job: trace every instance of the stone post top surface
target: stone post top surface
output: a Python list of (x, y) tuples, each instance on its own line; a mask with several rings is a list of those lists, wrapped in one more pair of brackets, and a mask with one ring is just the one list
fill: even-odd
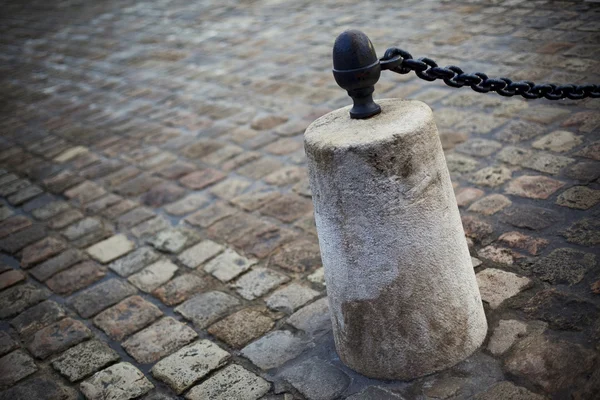
[(378, 101), (383, 111), (378, 115), (368, 119), (351, 119), (348, 113), (350, 106), (335, 110), (317, 119), (306, 129), (304, 137), (307, 146), (321, 148), (335, 147), (334, 148), (359, 146), (379, 142), (385, 142), (406, 135), (418, 133), (428, 129), (433, 120), (432, 111), (425, 103), (419, 101), (396, 99), (382, 99)]

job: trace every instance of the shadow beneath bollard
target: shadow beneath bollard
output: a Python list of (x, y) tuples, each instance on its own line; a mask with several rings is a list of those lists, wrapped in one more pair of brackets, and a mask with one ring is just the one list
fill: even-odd
[(445, 398), (460, 399), (469, 398), (478, 393), (505, 379), (499, 361), (483, 353), (481, 349), (460, 363), (446, 370), (410, 381), (381, 380), (369, 378), (350, 369), (342, 363), (336, 351), (330, 323), (327, 327), (322, 327), (317, 335), (311, 338), (311, 343), (301, 355), (277, 368), (269, 370), (269, 378), (274, 384), (275, 393), (280, 393), (294, 388), (308, 398), (331, 399), (368, 400), (434, 399)]

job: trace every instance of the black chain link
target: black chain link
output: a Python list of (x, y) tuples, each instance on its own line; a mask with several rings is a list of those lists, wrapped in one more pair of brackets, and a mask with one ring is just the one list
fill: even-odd
[(414, 70), (419, 78), (429, 81), (441, 79), (449, 86), (459, 88), (469, 85), (475, 92), (486, 93), (492, 91), (507, 97), (519, 95), (527, 99), (536, 99), (544, 97), (550, 100), (557, 100), (565, 98), (576, 100), (587, 98), (600, 98), (600, 85), (587, 84), (583, 85), (569, 84), (565, 85), (545, 84), (536, 84), (530, 81), (513, 81), (507, 78), (489, 78), (486, 74), (478, 72), (474, 73), (466, 73), (460, 68), (456, 66), (439, 67), (435, 61), (426, 57), (414, 59), (411, 54), (401, 49), (393, 47), (388, 49), (380, 60), (381, 70), (389, 70), (401, 74), (406, 74)]

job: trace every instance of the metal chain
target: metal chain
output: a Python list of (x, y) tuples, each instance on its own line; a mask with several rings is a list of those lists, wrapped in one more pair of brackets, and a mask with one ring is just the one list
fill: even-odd
[(472, 73), (466, 73), (460, 68), (456, 66), (439, 67), (435, 61), (426, 57), (414, 59), (411, 54), (401, 49), (393, 47), (388, 49), (380, 60), (381, 70), (389, 70), (401, 74), (406, 74), (414, 70), (419, 78), (429, 81), (434, 81), (442, 78), (446, 85), (457, 88), (468, 86), (475, 91), (481, 93), (495, 92), (503, 96), (509, 97), (519, 95), (527, 99), (537, 99), (543, 97), (550, 100), (557, 100), (565, 98), (576, 100), (587, 98), (600, 98), (600, 85), (587, 84), (583, 85), (569, 84), (565, 85), (545, 84), (536, 84), (530, 81), (513, 81), (507, 78), (490, 78), (485, 74), (480, 72)]

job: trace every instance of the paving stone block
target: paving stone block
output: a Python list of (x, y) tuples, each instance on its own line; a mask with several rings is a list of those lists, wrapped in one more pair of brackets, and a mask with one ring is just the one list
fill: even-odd
[(240, 239), (254, 231), (258, 230), (267, 225), (266, 223), (260, 219), (245, 213), (241, 212), (220, 220), (214, 224), (207, 230), (208, 236), (227, 242), (232, 243)]
[(289, 367), (280, 376), (287, 381), (301, 393), (309, 399), (313, 399), (332, 400), (339, 397), (350, 384), (350, 379), (347, 374), (330, 364), (315, 357)]
[(79, 210), (73, 209), (69, 209), (57, 215), (52, 218), (47, 222), (47, 228), (52, 229), (58, 230), (66, 227), (71, 224), (80, 220), (85, 217)]
[(132, 336), (122, 343), (123, 348), (138, 362), (144, 364), (153, 363), (165, 356), (170, 354), (189, 343), (197, 337), (197, 333), (186, 325), (170, 317), (166, 317)]
[(44, 359), (51, 355), (61, 352), (91, 337), (92, 333), (84, 324), (76, 320), (70, 318), (66, 318), (42, 328), (26, 340), (26, 347), (36, 358)]
[(506, 193), (528, 198), (539, 199), (546, 199), (564, 185), (564, 182), (556, 180), (543, 176), (532, 176), (524, 175), (526, 176), (521, 176), (511, 181), (507, 186)]
[(192, 214), (185, 218), (185, 221), (190, 224), (195, 226), (199, 226), (203, 228), (206, 228), (218, 221), (229, 216), (234, 214), (237, 211), (233, 208), (221, 203), (215, 203)]
[(561, 221), (562, 217), (560, 214), (552, 210), (543, 208), (524, 205), (518, 206), (513, 206), (503, 211), (504, 215), (500, 217), (501, 221), (512, 225), (516, 227), (524, 228), (534, 230), (542, 230), (551, 226)]
[(535, 238), (530, 236), (525, 235), (515, 231), (510, 231), (512, 232), (507, 232), (501, 235), (498, 240), (504, 244), (510, 247), (514, 248), (523, 249), (530, 253), (530, 254), (535, 255), (539, 253), (539, 251), (548, 245), (548, 240), (539, 238)]
[(499, 166), (493, 166), (484, 168), (472, 173), (470, 181), (478, 186), (496, 187), (501, 185), (507, 181), (511, 179), (512, 172), (507, 168)]
[(91, 317), (103, 310), (117, 303), (123, 299), (136, 293), (135, 288), (120, 279), (113, 278), (102, 282), (90, 288), (84, 290), (71, 297), (68, 303), (75, 308), (79, 315), (85, 318)]
[(185, 347), (158, 362), (152, 369), (152, 373), (154, 377), (166, 383), (179, 395), (209, 373), (214, 370), (220, 367), (229, 359), (230, 355), (215, 344), (207, 340), (201, 340), (201, 341)]
[(596, 190), (583, 186), (575, 186), (568, 189), (559, 195), (556, 202), (559, 205), (576, 209), (587, 210), (600, 202), (600, 190)]
[(263, 379), (240, 366), (233, 364), (221, 370), (201, 384), (194, 387), (184, 396), (189, 400), (227, 400), (231, 399), (244, 400), (256, 400), (260, 398), (270, 390), (271, 384)]
[(65, 295), (73, 293), (90, 285), (99, 280), (106, 275), (106, 267), (100, 265), (95, 262), (88, 260), (75, 265), (66, 270), (58, 273), (46, 281), (46, 285), (55, 293)]
[(86, 250), (89, 255), (96, 260), (102, 263), (107, 263), (116, 259), (132, 251), (135, 247), (134, 243), (131, 241), (123, 234), (119, 234), (109, 238), (90, 247)]
[(31, 267), (31, 266), (43, 261), (65, 250), (67, 246), (64, 241), (51, 237), (47, 237), (34, 244), (27, 246), (23, 251), (21, 258), (21, 266), (25, 268)]
[(200, 235), (194, 230), (184, 227), (179, 227), (175, 228), (170, 228), (159, 232), (146, 241), (157, 250), (162, 252), (175, 254), (179, 253), (184, 249), (197, 242), (200, 240)]
[(142, 269), (157, 260), (161, 256), (148, 247), (141, 247), (121, 258), (111, 263), (108, 267), (122, 277), (126, 277)]
[(287, 331), (274, 331), (251, 343), (241, 350), (241, 354), (261, 369), (266, 370), (279, 367), (288, 361), (298, 357), (303, 351), (314, 346), (313, 344)]
[(80, 184), (64, 192), (65, 196), (70, 199), (71, 202), (76, 205), (83, 205), (97, 199), (102, 196), (106, 194), (106, 190), (101, 186), (91, 181), (85, 181)]
[(297, 311), (288, 318), (287, 323), (313, 336), (319, 335), (332, 329), (329, 311), (329, 307), (327, 298), (322, 298), (304, 307)]
[(225, 174), (215, 169), (208, 168), (200, 171), (193, 172), (187, 175), (180, 179), (180, 183), (192, 190), (200, 190), (206, 187), (222, 180), (227, 176)]
[(346, 398), (346, 400), (402, 400), (404, 399), (401, 395), (393, 393), (381, 387), (373, 386), (369, 386), (363, 390), (359, 393), (354, 394)]
[(55, 376), (36, 376), (27, 379), (13, 387), (0, 393), (0, 400), (30, 400), (34, 399), (55, 400), (73, 400), (77, 398), (77, 395), (75, 391), (60, 384)]
[(86, 259), (85, 254), (79, 250), (75, 249), (68, 249), (60, 254), (41, 263), (29, 270), (29, 273), (39, 280), (43, 282), (55, 274), (68, 268), (77, 263)]
[(252, 309), (245, 309), (235, 313), (212, 325), (208, 330), (208, 332), (229, 345), (234, 348), (240, 348), (251, 341), (259, 337), (271, 329), (274, 325), (273, 320), (264, 314), (264, 310)]
[[(139, 205), (134, 201), (127, 199), (123, 200), (101, 212), (102, 216), (110, 220), (114, 220), (124, 215), (124, 214), (134, 210)], [(118, 226), (123, 227), (123, 223)], [(128, 220), (127, 223), (131, 223)], [(143, 211), (144, 209), (139, 208)]]
[(138, 238), (142, 238), (146, 239), (152, 236), (158, 232), (167, 229), (171, 227), (171, 225), (165, 217), (161, 216), (156, 216), (137, 225), (130, 230), (133, 235)]
[(2, 356), (20, 347), (19, 343), (12, 338), (6, 331), (0, 331), (0, 356)]
[(20, 215), (16, 215), (16, 216), (6, 219), (0, 223), (0, 238), (6, 237), (15, 232), (17, 232), (32, 225), (31, 220), (24, 216)]
[(169, 182), (165, 182), (151, 188), (147, 192), (143, 194), (141, 198), (141, 202), (146, 205), (152, 207), (160, 207), (166, 204), (171, 203), (177, 200), (183, 196), (185, 192), (185, 190), (175, 184)]
[(468, 211), (479, 213), (485, 215), (492, 215), (511, 205), (512, 203), (507, 197), (500, 194), (492, 194), (478, 200), (471, 205), (468, 209)]
[(495, 355), (500, 355), (507, 351), (516, 341), (520, 337), (524, 336), (527, 331), (527, 324), (517, 320), (500, 320), (498, 325), (494, 330), (487, 347), (490, 352)]
[(593, 270), (597, 264), (596, 257), (593, 253), (588, 253), (569, 248), (560, 248), (553, 251), (547, 256), (539, 260), (529, 268), (537, 276), (544, 281), (553, 284), (566, 284), (573, 285), (582, 281), (587, 272)]
[(594, 246), (600, 244), (600, 219), (590, 218), (584, 218), (571, 225), (563, 234), (567, 239), (568, 242), (578, 244), (584, 246)]
[(148, 293), (152, 291), (168, 281), (172, 278), (177, 270), (177, 266), (168, 260), (160, 260), (146, 267), (142, 270), (132, 275), (128, 279), (128, 281), (141, 290)]
[(293, 283), (285, 287), (277, 290), (266, 299), (266, 303), (269, 308), (291, 314), (303, 305), (319, 296), (320, 293), (306, 286), (297, 283)]
[(505, 300), (516, 295), (530, 285), (530, 279), (513, 273), (497, 269), (489, 268), (476, 274), (476, 276), (482, 300), (488, 303), (493, 310), (501, 305)]
[(545, 400), (544, 396), (531, 392), (523, 387), (517, 386), (511, 382), (506, 381), (496, 384), (484, 392), (480, 393), (474, 397), (474, 400), (497, 400), (508, 399), (531, 400)]
[(253, 300), (262, 296), (283, 283), (289, 281), (288, 277), (271, 269), (265, 268), (255, 268), (242, 276), (235, 284), (238, 293), (244, 298), (248, 300)]
[(36, 224), (12, 234), (11, 235), (0, 240), (0, 249), (8, 253), (13, 254), (17, 252), (25, 247), (42, 239), (47, 235), (46, 229), (40, 224)]
[(532, 147), (537, 149), (548, 150), (555, 152), (565, 152), (582, 143), (582, 137), (574, 134), (568, 131), (562, 131), (558, 130), (550, 133), (533, 142)]
[(196, 268), (223, 251), (224, 247), (210, 240), (204, 240), (181, 253), (178, 258), (183, 264), (190, 268)]
[(111, 363), (118, 361), (120, 357), (115, 351), (102, 342), (95, 340), (91, 340), (73, 347), (63, 353), (52, 361), (51, 366), (72, 382), (80, 380), (88, 376)]
[(44, 193), (42, 189), (34, 185), (22, 189), (8, 197), (7, 199), (10, 204), (16, 206), (21, 205), (26, 202), (38, 196), (43, 193)]
[(16, 350), (0, 358), (0, 387), (4, 387), (12, 385), (22, 379), (36, 372), (38, 369), (33, 359), (22, 350)]
[(232, 199), (229, 200), (237, 206), (247, 211), (254, 211), (260, 208), (266, 204), (277, 199), (281, 194), (271, 188), (265, 188), (257, 191), (253, 191), (243, 194)]
[(0, 318), (3, 319), (13, 316), (34, 305), (48, 298), (51, 294), (47, 289), (36, 286), (30, 283), (27, 283), (11, 287), (0, 292)]
[(154, 290), (152, 294), (160, 299), (164, 303), (169, 306), (176, 305), (186, 300), (193, 295), (197, 293), (206, 291), (210, 288), (215, 285), (215, 281), (208, 276), (199, 276), (195, 274), (183, 274), (173, 279), (162, 286)]
[(205, 264), (204, 271), (211, 274), (223, 282), (228, 282), (248, 269), (257, 262), (254, 260), (245, 258), (233, 250), (227, 248), (224, 252)]
[(302, 273), (314, 270), (322, 265), (320, 253), (320, 248), (316, 238), (310, 239), (302, 239), (291, 242), (282, 246), (281, 250), (272, 257), (271, 262), (278, 267), (294, 272)]
[(5, 289), (18, 283), (23, 281), (27, 278), (24, 273), (18, 270), (10, 270), (0, 274), (0, 291)]
[(108, 336), (114, 340), (120, 341), (129, 335), (138, 331), (153, 322), (164, 314), (156, 306), (139, 296), (132, 296), (109, 308), (97, 315), (93, 320), (94, 324), (104, 331)]
[[(135, 226), (156, 216), (152, 211), (144, 207), (139, 207), (131, 210), (133, 203), (126, 203), (125, 206), (130, 210), (124, 213), (118, 214), (120, 215), (117, 220), (117, 226), (119, 230), (129, 229)], [(114, 207), (120, 207), (118, 205)]]
[(266, 215), (274, 217), (284, 222), (292, 222), (312, 210), (312, 202), (295, 195), (284, 195), (263, 206), (260, 210), (260, 212)]
[(88, 217), (78, 221), (72, 224), (62, 231), (62, 235), (70, 241), (78, 239), (99, 229), (100, 229), (104, 226), (101, 221), (95, 218)]
[(65, 317), (65, 312), (62, 307), (53, 301), (47, 300), (32, 307), (23, 312), (15, 318), (11, 320), (11, 324), (22, 337), (26, 337), (31, 335), (37, 331), (51, 324), (60, 320)]
[(126, 362), (121, 362), (96, 373), (92, 377), (81, 383), (80, 388), (88, 400), (127, 400), (137, 398), (150, 391), (154, 386), (138, 369), (131, 364)]
[(177, 216), (181, 216), (197, 210), (202, 207), (207, 206), (210, 202), (209, 198), (206, 195), (198, 193), (192, 193), (182, 199), (169, 204), (164, 207), (165, 211), (169, 214)]
[(174, 310), (179, 313), (185, 318), (192, 321), (196, 327), (203, 329), (227, 314), (227, 313), (240, 304), (240, 301), (236, 298), (223, 292), (211, 291), (212, 292), (202, 293), (195, 296), (186, 301)]

